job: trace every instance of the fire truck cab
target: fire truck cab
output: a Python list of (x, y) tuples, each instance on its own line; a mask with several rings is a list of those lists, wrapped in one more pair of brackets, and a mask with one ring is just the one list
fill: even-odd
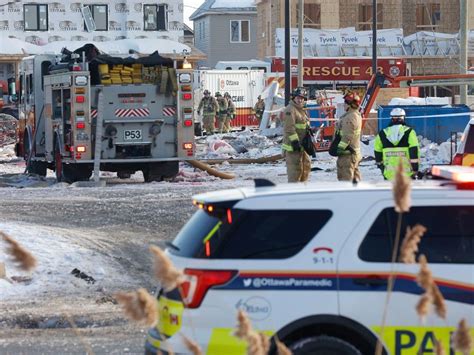
[(156, 54), (137, 60), (104, 56), (86, 62), (85, 55), (71, 55), (65, 60), (53, 55), (41, 55), (25, 58), (20, 65), (20, 95), (19, 106), (20, 116), (16, 149), (17, 155), (26, 158), (29, 172), (45, 176), (48, 168), (54, 170), (58, 181), (71, 182), (90, 179), (95, 162), (101, 170), (117, 172), (119, 177), (126, 178), (137, 171), (142, 170), (146, 182), (157, 181), (175, 176), (178, 172), (179, 160), (193, 159), (195, 150), (193, 120), (192, 70), (174, 68), (173, 62)]

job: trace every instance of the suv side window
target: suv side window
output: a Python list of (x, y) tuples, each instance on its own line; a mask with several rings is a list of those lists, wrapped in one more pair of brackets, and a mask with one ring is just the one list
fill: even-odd
[[(420, 241), (418, 254), (425, 254), (430, 263), (459, 263), (474, 264), (474, 206), (435, 206), (431, 207), (411, 207), (410, 212), (403, 214), (400, 245), (405, 233), (407, 226), (412, 226), (420, 224), (426, 227), (427, 231)], [(358, 254), (361, 260), (369, 262), (390, 262), (392, 250), (396, 232), (397, 214), (393, 208), (386, 208), (381, 212), (368, 232), (359, 249)]]
[[(221, 218), (200, 210), (195, 214), (183, 228), (173, 242), (170, 252), (177, 255), (187, 257), (217, 259), (282, 259), (292, 257), (302, 250), (317, 234), (329, 220), (332, 215), (331, 210), (253, 210), (233, 209)], [(228, 213), (232, 213), (230, 221)]]

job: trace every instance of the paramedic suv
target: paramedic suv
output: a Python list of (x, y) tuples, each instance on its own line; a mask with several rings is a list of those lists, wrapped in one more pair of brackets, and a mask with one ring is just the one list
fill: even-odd
[[(153, 354), (172, 349), (174, 353), (188, 353), (180, 334), (195, 340), (206, 354), (246, 354), (245, 344), (233, 336), (238, 310), (244, 310), (257, 330), (276, 335), (296, 354), (374, 354), (383, 313), (388, 279), (392, 266), (390, 262), (397, 218), (394, 208), (390, 183), (364, 184), (337, 183), (312, 185), (294, 184), (228, 190), (195, 196), (195, 203), (199, 208), (166, 251), (176, 266), (183, 269), (188, 280), (182, 285), (182, 297), (175, 291), (167, 293), (160, 291), (158, 297), (160, 319), (158, 327), (150, 330), (146, 345), (146, 353)], [(401, 231), (418, 223), (428, 229), (419, 246), (419, 253), (426, 255), (435, 280), (445, 298), (448, 311), (445, 320), (430, 314), (425, 321), (428, 326), (421, 325), (415, 308), (423, 291), (416, 282), (419, 265), (396, 263), (395, 268), (396, 280), (388, 309), (387, 321), (382, 342), (386, 353), (404, 355), (433, 352), (433, 339), (440, 340), (448, 355), (451, 334), (461, 318), (466, 318), (469, 324), (474, 324), (474, 183), (474, 168), (449, 166), (433, 168), (433, 174), (452, 181), (424, 181), (413, 183), (411, 210), (403, 215)], [(348, 201), (357, 201), (358, 207), (354, 209)]]

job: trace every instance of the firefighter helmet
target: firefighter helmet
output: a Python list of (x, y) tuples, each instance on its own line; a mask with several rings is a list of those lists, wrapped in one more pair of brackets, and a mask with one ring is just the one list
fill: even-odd
[(215, 97), (221, 97), (222, 96), (220, 92), (216, 92), (215, 95)]
[(405, 123), (406, 111), (400, 108), (395, 108), (390, 112), (391, 120), (392, 124), (403, 124)]
[(292, 95), (293, 98), (298, 97), (298, 96), (303, 98), (306, 99), (307, 99), (307, 92), (306, 88), (302, 87), (298, 87), (293, 90)]
[(344, 102), (348, 105), (354, 108), (358, 108), (360, 106), (361, 102), (359, 95), (353, 92), (350, 92), (344, 95)]
[(230, 98), (231, 97), (229, 93), (227, 92), (225, 92), (224, 95), (224, 97)]
[(207, 90), (204, 90), (203, 94), (206, 96), (210, 95), (210, 91), (206, 89)]

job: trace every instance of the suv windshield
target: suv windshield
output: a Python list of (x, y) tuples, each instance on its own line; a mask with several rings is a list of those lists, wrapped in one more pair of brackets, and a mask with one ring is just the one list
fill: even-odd
[(210, 215), (202, 210), (197, 211), (180, 232), (173, 242), (174, 248), (169, 249), (171, 253), (181, 256), (199, 258), (222, 259), (281, 259), (293, 256), (303, 249), (316, 235), (329, 220), (332, 215), (331, 210), (253, 210), (231, 209), (221, 218)]

